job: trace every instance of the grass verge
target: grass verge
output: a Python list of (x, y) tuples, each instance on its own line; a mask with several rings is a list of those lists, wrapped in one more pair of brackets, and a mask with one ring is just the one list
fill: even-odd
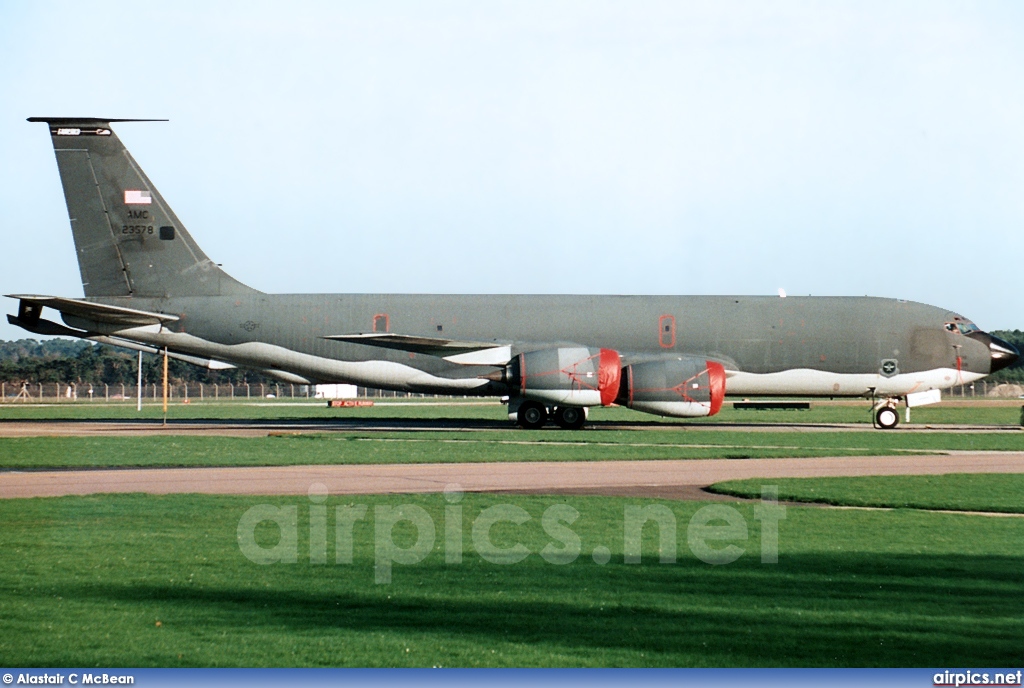
[(934, 451), (1024, 451), (1024, 433), (899, 433), (867, 432), (749, 433), (703, 431), (691, 434), (633, 430), (572, 432), (557, 431), (387, 432), (292, 434), (244, 438), (211, 436), (71, 437), (0, 438), (0, 469), (34, 469), (86, 467), (233, 466), (514, 461), (582, 461), (660, 459), (755, 458), (879, 455)]
[[(624, 507), (653, 502), (617, 498), (467, 495), (455, 506), (439, 495), (329, 498), (326, 565), (309, 564), (310, 500), (301, 498), (124, 495), (0, 501), (0, 655), (11, 666), (992, 666), (1018, 664), (1024, 627), (1023, 521), (907, 511), (857, 512), (789, 507), (779, 529), (778, 564), (760, 563), (760, 525), (751, 504), (735, 504), (748, 536), (714, 543), (742, 547), (740, 559), (718, 567), (703, 563), (689, 551), (686, 527), (701, 503), (665, 503), (678, 525), (678, 562), (657, 563), (666, 546), (651, 523), (644, 530), (642, 563), (623, 563)], [(421, 506), (436, 525), (437, 541), (421, 563), (394, 567), (391, 584), (374, 584), (375, 508)], [(236, 537), (241, 516), (258, 503), (297, 508), (297, 564), (256, 565), (241, 554)], [(498, 565), (482, 560), (472, 544), (472, 526), (483, 509), (500, 504), (522, 508), (532, 518), (523, 524), (499, 523), (490, 532), (496, 547), (523, 544), (533, 553), (516, 565)], [(567, 565), (550, 564), (536, 553), (556, 541), (542, 526), (542, 514), (553, 504), (569, 504), (581, 513), (570, 529), (580, 538), (582, 555)], [(356, 522), (352, 564), (335, 564), (334, 506), (366, 504), (369, 518)], [(461, 529), (443, 525), (454, 509), (462, 511), (463, 562), (446, 564), (445, 542)], [(392, 531), (397, 545), (410, 548), (417, 534), (403, 522)], [(590, 555), (598, 545), (610, 549), (610, 562), (600, 566)], [(264, 547), (276, 542), (276, 528), (256, 532)]]
[[(854, 506), (1024, 513), (1024, 474), (949, 474), (934, 476), (907, 476), (828, 478), (772, 479), (769, 484), (778, 486), (780, 500)], [(742, 480), (718, 483), (709, 488), (711, 492), (759, 499), (764, 480)]]

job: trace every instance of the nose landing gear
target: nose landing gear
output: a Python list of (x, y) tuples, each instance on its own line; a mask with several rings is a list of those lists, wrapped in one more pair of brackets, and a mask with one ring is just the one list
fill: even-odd
[(874, 426), (881, 429), (894, 429), (898, 424), (900, 419), (898, 410), (896, 406), (897, 400), (893, 399), (889, 399), (875, 407), (873, 411)]
[[(897, 406), (904, 397), (896, 396), (891, 396), (880, 399), (876, 396), (876, 388), (869, 388), (871, 403), (872, 401), (872, 424), (874, 428), (887, 430), (893, 429), (899, 424), (900, 418)], [(909, 410), (907, 421), (909, 422)]]

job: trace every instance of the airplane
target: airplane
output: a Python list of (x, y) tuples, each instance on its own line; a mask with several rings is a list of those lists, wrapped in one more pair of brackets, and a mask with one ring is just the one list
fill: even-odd
[[(7, 320), (33, 333), (76, 337), (130, 349), (158, 352), (213, 369), (242, 366), (296, 384), (344, 383), (395, 391), (508, 398), (509, 419), (526, 429), (538, 429), (551, 422), (565, 429), (583, 428), (589, 407), (618, 405), (660, 416), (692, 418), (716, 415), (727, 396), (863, 397), (872, 399), (875, 426), (888, 429), (899, 424), (898, 403), (922, 394), (932, 401), (946, 388), (975, 381), (1016, 362), (1020, 353), (1010, 344), (980, 330), (971, 320), (949, 310), (899, 299), (862, 297), (515, 295), (349, 294), (266, 294), (237, 281), (208, 258), (111, 128), (112, 123), (154, 121), (87, 117), (31, 117), (48, 126), (62, 181), (85, 298), (16, 294), (18, 313)], [(58, 311), (64, 324), (42, 318), (45, 307)]]

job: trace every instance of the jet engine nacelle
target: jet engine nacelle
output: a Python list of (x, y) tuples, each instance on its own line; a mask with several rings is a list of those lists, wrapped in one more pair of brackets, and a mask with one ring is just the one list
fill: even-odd
[(714, 415), (720, 410), (725, 396), (726, 378), (724, 367), (718, 362), (692, 357), (652, 361), (628, 365), (623, 370), (623, 378), (617, 403), (639, 411), (665, 416), (684, 417), (697, 417)]
[(517, 387), (522, 397), (556, 405), (585, 406), (612, 405), (619, 394), (622, 367), (620, 355), (615, 350), (580, 347), (561, 347), (523, 353), (517, 356), (506, 368), (504, 379), (511, 387)]

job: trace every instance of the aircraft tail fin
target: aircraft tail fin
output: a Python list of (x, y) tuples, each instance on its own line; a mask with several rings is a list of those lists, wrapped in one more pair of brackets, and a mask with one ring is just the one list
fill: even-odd
[(110, 127), (111, 122), (152, 121), (80, 117), (32, 117), (27, 121), (48, 123), (62, 183), (74, 239), (85, 295), (155, 297), (233, 295), (255, 291), (228, 275), (206, 256)]

